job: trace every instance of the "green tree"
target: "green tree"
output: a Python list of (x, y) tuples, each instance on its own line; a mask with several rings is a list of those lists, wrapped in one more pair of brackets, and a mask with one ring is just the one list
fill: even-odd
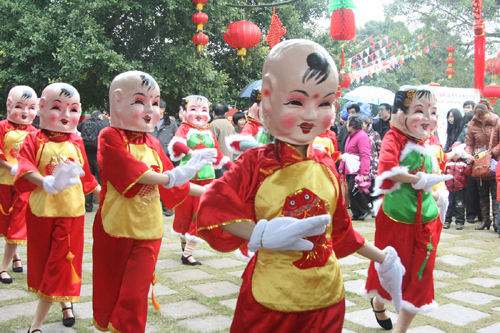
[[(211, 39), (204, 52), (197, 53), (191, 39), (197, 30), (190, 17), (196, 12), (195, 5), (189, 0), (92, 0), (0, 0), (0, 104), (4, 103), (8, 91), (13, 85), (26, 84), (31, 86), (39, 93), (50, 82), (63, 81), (73, 85), (81, 92), (83, 109), (106, 108), (109, 84), (115, 75), (131, 69), (147, 71), (157, 79), (170, 112), (175, 110), (182, 97), (195, 93), (205, 95), (214, 102), (222, 101), (233, 104), (237, 103), (236, 96), (245, 85), (260, 78), (262, 67), (268, 48), (263, 42), (248, 51), (244, 65), (235, 52), (222, 40), (227, 24), (242, 19), (248, 20), (258, 25), (265, 37), (271, 22), (272, 8), (243, 9), (226, 6), (231, 0), (210, 0), (202, 10), (210, 17), (203, 30)], [(286, 38), (305, 38), (314, 39), (319, 32), (313, 22), (326, 15), (326, 2), (321, 6), (314, 0), (304, 0), (297, 3), (277, 8), (277, 12), (288, 31)], [(262, 0), (252, 0), (252, 4), (269, 2)], [(247, 101), (238, 101), (242, 108)]]

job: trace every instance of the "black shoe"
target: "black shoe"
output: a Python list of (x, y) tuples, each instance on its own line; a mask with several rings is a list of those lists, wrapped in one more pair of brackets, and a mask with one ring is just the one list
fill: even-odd
[(376, 314), (378, 313), (382, 313), (386, 312), (386, 309), (379, 311), (375, 310), (373, 306), (373, 299), (374, 299), (373, 297), (370, 301), (372, 309), (375, 315), (377, 323), (383, 328), (386, 330), (390, 330), (393, 328), (392, 321), (391, 319), (379, 320)]
[[(75, 324), (76, 320), (74, 316), (73, 305), (73, 303), (71, 303), (71, 306), (62, 309), (63, 315), (63, 319), (62, 321), (64, 326), (68, 327), (72, 327)], [(64, 318), (64, 311), (66, 311), (67, 310), (71, 310), (73, 317)]]
[(449, 229), (450, 227), (451, 222), (446, 221), (443, 226), (443, 229)]
[(464, 228), (464, 224), (463, 222), (459, 222), (458, 224), (457, 222), (456, 229), (457, 230), (463, 230)]
[(93, 211), (93, 207), (91, 208), (87, 208), (86, 206), (85, 210), (87, 210), (85, 211), (89, 213)]
[(354, 220), (352, 221), (357, 220), (359, 219), (359, 217), (352, 215), (351, 216), (351, 220)]
[[(12, 268), (13, 272), (20, 273), (24, 272), (23, 271), (23, 267), (22, 265), (19, 267), (15, 267), (13, 266)], [(12, 263), (17, 262), (21, 262), (21, 259), (14, 259), (13, 258)]]
[(163, 213), (165, 216), (169, 217), (173, 215), (174, 213), (174, 211), (172, 210), (164, 210)]
[(202, 263), (195, 261), (196, 262), (191, 262), (187, 259), (190, 257), (192, 257), (192, 255), (191, 255), (187, 257), (185, 257), (182, 253), (181, 258), (182, 264), (187, 265), (195, 266), (198, 265), (202, 265)]
[(10, 284), (14, 281), (13, 280), (11, 277), (7, 278), (1, 278), (1, 274), (3, 273), (7, 273), (8, 275), (8, 272), (6, 271), (1, 271), (0, 274), (0, 279), (2, 283), (6, 284)]
[(29, 327), (27, 333), (36, 333), (37, 332), (41, 333), (43, 332), (39, 329), (36, 329), (32, 331), (30, 331), (31, 327)]

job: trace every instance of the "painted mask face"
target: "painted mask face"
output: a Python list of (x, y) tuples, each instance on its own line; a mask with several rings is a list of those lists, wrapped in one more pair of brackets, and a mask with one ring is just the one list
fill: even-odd
[(16, 86), (11, 89), (8, 96), (6, 106), (7, 104), (7, 119), (12, 122), (18, 124), (22, 124), (26, 125), (32, 123), (38, 111), (38, 107), (37, 96), (33, 89), (27, 86)]
[(205, 128), (210, 120), (209, 109), (209, 103), (207, 99), (200, 96), (193, 96), (188, 98), (187, 107), (183, 115), (184, 116), (184, 120), (193, 125), (200, 128)]
[(326, 51), (316, 43), (304, 40), (290, 40), (283, 43), (283, 51), (269, 55), (264, 66), (262, 108), (263, 124), (272, 135), (282, 141), (297, 145), (308, 145), (320, 134), (330, 127), (332, 119), (332, 107), (339, 82), (337, 70), (333, 61)]
[(130, 71), (118, 75), (113, 81), (110, 88), (110, 98), (114, 98), (111, 106), (112, 116), (112, 125), (119, 128), (132, 131), (143, 132), (153, 132), (161, 117), (159, 105), (160, 101), (160, 90), (158, 85), (154, 79), (149, 75), (145, 73), (136, 71)]
[(40, 101), (40, 127), (47, 130), (65, 133), (74, 133), (79, 121), (81, 113), (80, 95), (76, 89), (70, 85), (65, 83), (55, 83), (46, 87), (42, 93)]
[(403, 113), (399, 115), (400, 129), (416, 139), (426, 139), (433, 131), (437, 129), (437, 115), (436, 100), (434, 96), (430, 95), (427, 96), (423, 95), (419, 97), (415, 95), (412, 100), (407, 114), (400, 112)]

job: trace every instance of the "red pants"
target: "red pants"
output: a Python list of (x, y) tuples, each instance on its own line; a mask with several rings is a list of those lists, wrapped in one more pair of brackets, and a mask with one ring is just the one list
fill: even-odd
[(286, 333), (290, 332), (299, 333), (340, 333), (342, 330), (345, 312), (345, 299), (331, 306), (322, 309), (300, 312), (281, 312), (267, 308), (256, 301), (252, 293), (252, 282), (251, 280), (255, 264), (256, 256), (254, 256), (248, 265), (243, 275), (243, 282), (237, 302), (235, 313), (231, 327), (230, 332), (235, 333), (269, 332), (278, 333)]
[(81, 273), (84, 239), (84, 216), (70, 218), (66, 217), (43, 218), (35, 216), (28, 207), (26, 216), (28, 235), (28, 290), (37, 294), (38, 297), (46, 301), (55, 302), (77, 302), (80, 294), (81, 280)]
[[(184, 235), (187, 233), (192, 236), (197, 236), (196, 229), (197, 231), (196, 222), (196, 215), (198, 211), (199, 201), (200, 203), (200, 197), (191, 196), (187, 196), (185, 200), (181, 204), (175, 208), (175, 213), (174, 217), (173, 228), (174, 232)], [(202, 186), (209, 184), (214, 180), (209, 178), (209, 180), (191, 181), (193, 183)]]
[(0, 184), (0, 203), (1, 207), (0, 214), (0, 237), (2, 234), (5, 238), (7, 243), (16, 244), (25, 244), (27, 235), (26, 226), (26, 212), (28, 204), (29, 193), (20, 193), (11, 185)]
[[(437, 246), (439, 242), (442, 225), (439, 217), (433, 221), (423, 225), (424, 231), (432, 236), (432, 244), (435, 250), (430, 251), (430, 255), (423, 271), (422, 278), (418, 279), (418, 273), (427, 255), (427, 250), (425, 245), (417, 242), (415, 238), (415, 227), (413, 224), (399, 223), (392, 220), (380, 209), (376, 219), (375, 246), (382, 249), (390, 245), (396, 250), (406, 271), (403, 277), (402, 290), (402, 300), (411, 304), (407, 305), (403, 304), (403, 308), (414, 313), (419, 312), (426, 312), (432, 309), (428, 305), (434, 301), (434, 293), (433, 272), (436, 258)], [(375, 291), (383, 298), (387, 300), (391, 300), (390, 296), (380, 284), (377, 272), (374, 267), (374, 262), (372, 261), (369, 268), (367, 281), (365, 288), (368, 293)]]
[(93, 229), (94, 244), (93, 249), (93, 301), (94, 323), (97, 330), (127, 333), (137, 333), (145, 331), (147, 315), (148, 295), (152, 278), (154, 273), (157, 256), (161, 245), (161, 239), (153, 240), (141, 240), (113, 237), (106, 233), (103, 228), (100, 210), (96, 214)]

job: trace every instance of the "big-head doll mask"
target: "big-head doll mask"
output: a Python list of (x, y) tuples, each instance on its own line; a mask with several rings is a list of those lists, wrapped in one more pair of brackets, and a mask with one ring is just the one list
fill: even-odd
[(7, 119), (12, 122), (18, 124), (25, 124), (23, 125), (31, 124), (36, 116), (38, 109), (37, 95), (31, 87), (27, 86), (14, 86), (9, 92), (7, 99), (6, 105), (7, 115)]
[(138, 71), (131, 71), (122, 73), (115, 77), (110, 86), (110, 105), (111, 125), (121, 129), (140, 132), (153, 132), (160, 119), (160, 111), (159, 107), (160, 99), (160, 90), (158, 84), (149, 74)]
[(67, 83), (55, 83), (46, 87), (43, 91), (40, 100), (40, 127), (47, 130), (65, 133), (73, 133), (79, 121), (81, 113), (80, 95), (76, 89)]
[(314, 42), (300, 39), (295, 39), (282, 42), (276, 45), (267, 56), (263, 69), (262, 102), (262, 118), (263, 124), (271, 135), (282, 141), (296, 145), (306, 145), (310, 143), (330, 126), (332, 118), (332, 107), (339, 82), (337, 69), (332, 58), (323, 47)]
[(436, 97), (432, 91), (425, 87), (417, 87), (406, 85), (400, 88), (396, 94), (394, 104), (392, 119), (392, 125), (407, 135), (418, 140), (422, 140), (428, 138), (437, 128), (437, 116)]
[(183, 116), (183, 120), (198, 128), (204, 128), (207, 126), (210, 119), (210, 103), (206, 97), (197, 95), (192, 95), (185, 98), (185, 102)]

